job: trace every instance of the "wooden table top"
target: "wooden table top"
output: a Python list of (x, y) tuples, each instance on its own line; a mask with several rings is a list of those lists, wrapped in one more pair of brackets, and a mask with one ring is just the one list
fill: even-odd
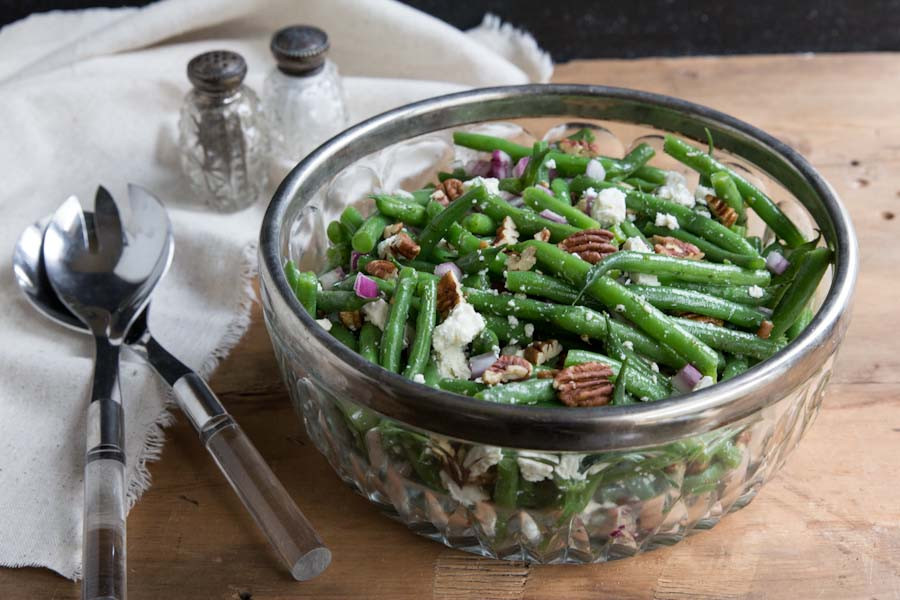
[[(129, 592), (132, 600), (171, 598), (213, 599), (364, 598), (399, 600), (773, 598), (900, 599), (900, 451), (900, 351), (896, 339), (898, 287), (895, 278), (900, 255), (892, 240), (900, 234), (900, 124), (900, 54), (853, 54), (822, 56), (764, 56), (575, 62), (558, 66), (554, 81), (610, 84), (669, 94), (708, 105), (759, 126), (800, 150), (834, 186), (850, 210), (859, 235), (862, 265), (853, 320), (819, 419), (782, 470), (748, 507), (724, 519), (720, 524), (677, 545), (613, 563), (588, 566), (532, 566), (483, 559), (452, 550), (410, 533), (342, 484), (310, 442), (289, 405), (257, 306), (249, 332), (212, 379), (212, 385), (335, 553), (331, 567), (317, 580), (298, 584), (288, 577), (181, 415), (169, 430), (162, 460), (150, 466), (154, 484), (130, 514), (128, 525)], [(0, 598), (79, 598), (79, 586), (43, 569), (0, 569)]]

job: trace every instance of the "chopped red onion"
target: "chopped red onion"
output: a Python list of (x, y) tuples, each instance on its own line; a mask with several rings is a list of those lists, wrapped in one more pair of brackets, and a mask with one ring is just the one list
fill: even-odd
[(340, 266), (319, 276), (319, 281), (323, 288), (328, 289), (345, 277), (345, 272)]
[(445, 262), (437, 265), (434, 269), (434, 275), (439, 277), (443, 277), (447, 272), (453, 272), (457, 280), (462, 280), (462, 271), (457, 265), (452, 262)]
[(598, 160), (591, 159), (587, 164), (585, 174), (589, 177), (593, 179), (600, 180), (604, 180), (606, 175), (605, 169), (602, 164)]
[(489, 352), (483, 354), (471, 357), (469, 361), (469, 365), (471, 372), (471, 378), (475, 379), (479, 377), (497, 360), (497, 356), (493, 352)]
[(358, 273), (354, 285), (354, 291), (358, 297), (366, 299), (372, 299), (378, 297), (378, 287), (375, 281), (362, 273)]
[(541, 217), (559, 223), (564, 224), (568, 223), (567, 222), (566, 218), (548, 209), (544, 209), (539, 213)]
[(524, 206), (524, 201), (522, 197), (518, 196), (514, 196), (506, 201), (511, 206), (515, 208), (520, 208)]
[(781, 274), (790, 266), (790, 262), (778, 252), (771, 252), (766, 259), (766, 266), (768, 270), (777, 275)]
[(517, 162), (514, 168), (512, 173), (513, 177), (521, 177), (523, 174), (530, 160), (530, 157), (523, 157)]
[(468, 162), (465, 167), (465, 170), (468, 175), (485, 177), (489, 175), (492, 167), (490, 161), (482, 160), (474, 160)]
[(672, 381), (673, 385), (679, 392), (686, 393), (692, 391), (702, 378), (702, 374), (692, 364), (688, 363), (677, 372)]
[(489, 175), (490, 177), (501, 178), (506, 178), (510, 177), (512, 169), (512, 159), (507, 153), (501, 150), (493, 150), (490, 164), (491, 168)]
[(551, 181), (557, 178), (558, 174), (558, 172), (555, 168), (551, 168), (548, 172), (548, 179)]
[(543, 185), (536, 185), (535, 188), (543, 192), (547, 195), (555, 198), (553, 191), (549, 188)]
[(365, 254), (354, 250), (351, 252), (351, 256), (350, 263), (351, 271), (354, 271), (358, 270), (358, 262), (360, 257)]

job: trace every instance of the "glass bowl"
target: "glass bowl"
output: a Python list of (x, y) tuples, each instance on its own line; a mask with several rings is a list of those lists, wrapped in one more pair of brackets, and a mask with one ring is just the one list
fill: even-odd
[[(260, 280), (265, 320), (290, 396), (312, 440), (345, 482), (416, 532), (453, 547), (488, 556), (542, 563), (590, 563), (635, 555), (714, 526), (723, 515), (746, 505), (782, 465), (817, 415), (847, 323), (858, 264), (856, 240), (847, 214), (829, 185), (792, 149), (752, 126), (703, 106), (644, 92), (598, 86), (534, 85), (474, 90), (419, 102), (379, 115), (336, 136), (297, 165), (279, 187), (265, 217), (259, 246)], [(289, 257), (306, 270), (322, 266), (328, 243), (324, 228), (349, 204), (371, 211), (367, 195), (377, 189), (417, 188), (454, 159), (472, 158), (453, 149), (448, 132), (465, 127), (513, 137), (557, 135), (573, 120), (596, 126), (601, 142), (620, 153), (634, 140), (656, 143), (666, 131), (706, 144), (708, 128), (719, 153), (765, 188), (809, 232), (817, 228), (837, 259), (819, 290), (817, 316), (800, 337), (772, 357), (735, 378), (690, 395), (636, 405), (590, 408), (541, 408), (493, 404), (420, 385), (367, 362), (319, 327), (294, 298), (281, 268)], [(660, 151), (652, 164), (674, 168)]]

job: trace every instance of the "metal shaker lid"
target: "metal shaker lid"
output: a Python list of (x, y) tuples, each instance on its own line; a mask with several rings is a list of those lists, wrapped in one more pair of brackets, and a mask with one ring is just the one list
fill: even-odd
[(280, 70), (286, 74), (300, 76), (311, 75), (319, 71), (323, 66), (329, 46), (328, 36), (324, 31), (314, 26), (302, 25), (294, 25), (282, 29), (276, 32), (271, 39), (270, 48)]
[(219, 93), (226, 92), (239, 86), (247, 75), (247, 66), (243, 57), (238, 53), (226, 50), (217, 50), (204, 53), (194, 57), (187, 65), (187, 75), (192, 84), (200, 91), (212, 93)]

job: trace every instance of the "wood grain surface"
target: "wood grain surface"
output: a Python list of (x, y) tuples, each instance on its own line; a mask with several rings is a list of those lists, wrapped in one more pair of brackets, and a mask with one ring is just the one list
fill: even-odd
[[(181, 415), (169, 431), (162, 459), (151, 467), (154, 485), (129, 516), (128, 560), (130, 599), (415, 599), (464, 600), (761, 598), (900, 599), (900, 345), (897, 341), (900, 233), (900, 101), (900, 55), (769, 56), (574, 62), (557, 67), (556, 81), (598, 83), (637, 88), (678, 96), (722, 110), (763, 128), (798, 148), (830, 181), (849, 207), (859, 234), (862, 266), (851, 327), (819, 419), (785, 466), (748, 507), (724, 519), (714, 530), (697, 534), (682, 543), (628, 560), (593, 566), (533, 566), (476, 558), (418, 537), (387, 518), (340, 482), (307, 438), (288, 403), (257, 307), (249, 332), (211, 382), (334, 552), (334, 563), (322, 577), (302, 584), (289, 580)], [(0, 569), (0, 598), (79, 598), (78, 585), (42, 569)]]

